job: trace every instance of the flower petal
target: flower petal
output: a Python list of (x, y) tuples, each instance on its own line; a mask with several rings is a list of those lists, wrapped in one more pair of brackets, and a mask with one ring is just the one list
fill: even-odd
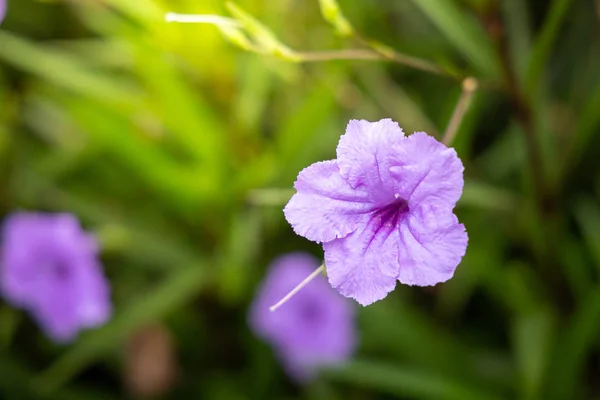
[(49, 337), (54, 341), (58, 343), (66, 343), (73, 340), (81, 328), (75, 307), (78, 299), (73, 289), (73, 282), (53, 280), (54, 281), (41, 287), (38, 294), (37, 303), (29, 309)]
[(444, 203), (452, 208), (461, 196), (463, 185), (463, 172), (464, 168), (454, 149), (447, 147), (432, 137), (423, 132), (416, 132), (405, 139), (394, 147), (394, 165), (389, 169), (396, 185), (396, 192), (409, 202), (409, 208), (416, 208), (424, 200)]
[(72, 340), (82, 328), (96, 326), (105, 322), (110, 316), (110, 286), (103, 274), (101, 265), (97, 257), (97, 244), (81, 227), (77, 219), (71, 214), (51, 214), (22, 212), (13, 214), (7, 218), (2, 229), (3, 243), (1, 255), (0, 286), (3, 297), (14, 305), (28, 310), (35, 318), (51, 339), (58, 342), (64, 342)]
[(295, 324), (297, 317), (297, 309), (302, 306), (306, 291), (320, 290), (319, 294), (323, 293), (324, 286), (328, 286), (325, 281), (319, 283), (318, 277), (284, 305), (284, 312), (271, 312), (268, 308), (281, 299), (310, 274), (319, 267), (320, 261), (310, 254), (304, 253), (289, 253), (274, 260), (267, 275), (257, 290), (257, 294), (250, 309), (249, 318), (249, 324), (256, 334), (279, 345), (291, 335), (287, 333), (295, 333)]
[(382, 224), (381, 219), (373, 218), (366, 223), (361, 223), (356, 231), (341, 239), (334, 240), (323, 244), (325, 255), (325, 263), (330, 284), (344, 296), (353, 298), (365, 306), (383, 298), (394, 289), (399, 268), (398, 259), (398, 253), (399, 232), (395, 224), (389, 223)]
[(446, 205), (424, 204), (415, 210), (411, 210), (409, 215), (400, 225), (399, 263), (400, 267), (398, 278), (400, 282), (408, 285), (429, 286), (450, 279), (465, 253), (468, 241), (468, 237), (464, 225), (458, 223), (458, 219)]
[(6, 4), (6, 0), (0, 0), (0, 22), (1, 24), (6, 14), (6, 8), (7, 8)]
[(340, 175), (338, 166), (335, 160), (316, 163), (306, 168), (299, 173), (295, 186), (297, 192), (290, 200), (284, 209), (285, 217), (297, 234), (315, 242), (327, 242), (347, 235), (355, 230), (358, 222), (367, 218), (365, 214), (371, 211), (374, 207), (371, 201), (369, 192), (362, 188), (352, 188)]
[(307, 381), (314, 377), (317, 369), (323, 366), (340, 364), (351, 356), (356, 346), (356, 334), (354, 305), (331, 288), (325, 277), (319, 275), (291, 298), (277, 312), (271, 312), (268, 308), (283, 297), (316, 269), (321, 262), (308, 253), (288, 253), (273, 261), (265, 278), (259, 288), (249, 311), (248, 320), (251, 329), (261, 338), (271, 343), (289, 375), (297, 381)]
[(354, 187), (364, 185), (377, 195), (385, 198), (382, 202), (388, 201), (393, 198), (394, 193), (389, 185), (390, 181), (389, 169), (393, 164), (394, 158), (391, 153), (395, 144), (403, 141), (404, 133), (397, 123), (389, 119), (383, 119), (377, 122), (371, 122), (363, 120), (352, 120), (347, 124), (346, 132), (340, 139), (337, 149), (338, 163), (341, 175)]
[[(111, 292), (109, 283), (104, 276), (102, 270), (102, 266), (98, 263), (88, 259), (89, 267), (85, 269), (81, 268), (74, 274), (77, 285), (73, 290), (77, 293), (78, 299), (76, 306), (76, 311), (80, 326), (87, 328), (91, 328), (99, 326), (107, 322), (111, 316), (112, 310), (112, 306), (110, 300)], [(80, 265), (84, 265), (84, 260), (82, 260)]]

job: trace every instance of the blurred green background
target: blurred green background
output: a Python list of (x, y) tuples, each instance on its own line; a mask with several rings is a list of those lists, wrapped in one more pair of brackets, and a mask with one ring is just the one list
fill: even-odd
[[(315, 399), (600, 399), (600, 2), (592, 0), (340, 0), (340, 7), (359, 36), (342, 37), (321, 14), (318, 0), (240, 0), (238, 5), (270, 29), (281, 42), (300, 52), (365, 48), (375, 40), (402, 54), (427, 60), (448, 74), (433, 74), (385, 58), (379, 44), (380, 60), (342, 60), (305, 63), (240, 49), (226, 40), (215, 26), (166, 23), (163, 15), (169, 11), (232, 16), (221, 0), (8, 0), (8, 14), (0, 29), (0, 212), (4, 215), (16, 209), (74, 212), (101, 240), (103, 262), (113, 286), (114, 318), (106, 327), (85, 333), (70, 346), (56, 346), (46, 339), (26, 314), (0, 302), (0, 399)], [(384, 300), (359, 310), (360, 348), (352, 361), (304, 387), (292, 384), (282, 371), (269, 346), (254, 337), (246, 325), (246, 310), (271, 259), (287, 251), (305, 250), (322, 257), (320, 246), (294, 235), (281, 213), (298, 171), (315, 161), (335, 158), (335, 146), (349, 119), (395, 119), (408, 133), (420, 129), (441, 138), (461, 94), (461, 78), (474, 76), (480, 84), (453, 144), (465, 164), (465, 189), (456, 211), (471, 237), (467, 253), (453, 280), (433, 288), (399, 287)]]

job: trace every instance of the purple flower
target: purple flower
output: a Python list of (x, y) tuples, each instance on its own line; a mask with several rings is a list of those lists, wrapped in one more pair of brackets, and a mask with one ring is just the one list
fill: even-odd
[(0, 0), (0, 22), (1, 24), (6, 14), (6, 0)]
[(286, 218), (296, 233), (310, 240), (323, 243), (327, 272), (330, 284), (345, 296), (353, 298), (365, 306), (383, 298), (395, 288), (396, 280), (409, 285), (428, 286), (450, 279), (465, 252), (468, 240), (465, 229), (453, 213), (453, 209), (462, 192), (463, 182), (463, 166), (455, 151), (445, 146), (423, 132), (417, 132), (407, 138), (397, 124), (388, 118), (374, 123), (362, 120), (351, 120), (337, 146), (337, 159), (313, 164), (301, 171), (295, 183), (296, 192), (284, 209)]
[(95, 240), (82, 230), (76, 218), (68, 214), (16, 213), (7, 218), (4, 224), (0, 276), (0, 290), (4, 298), (15, 306), (25, 309), (35, 318), (51, 339), (58, 342), (65, 342), (74, 339), (80, 329), (98, 326), (107, 321), (111, 312), (109, 284), (103, 275), (102, 268), (97, 257), (98, 249)]
[(315, 369), (321, 366), (339, 364), (350, 357), (355, 347), (354, 309), (350, 303), (333, 290), (322, 276), (317, 277), (276, 312), (269, 312), (269, 306), (284, 296), (300, 281), (316, 269), (319, 265), (318, 261), (310, 255), (303, 253), (292, 253), (275, 259), (251, 307), (249, 315), (249, 323), (256, 335), (271, 343), (292, 379), (303, 382), (314, 377)]

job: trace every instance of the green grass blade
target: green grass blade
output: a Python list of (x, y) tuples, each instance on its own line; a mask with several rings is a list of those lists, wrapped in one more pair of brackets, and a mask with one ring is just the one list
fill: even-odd
[(164, 56), (159, 49), (140, 44), (135, 47), (138, 75), (142, 78), (149, 93), (146, 97), (150, 99), (154, 109), (161, 121), (165, 124), (169, 134), (176, 138), (184, 149), (196, 157), (202, 168), (202, 174), (206, 180), (216, 180), (223, 171), (223, 165), (229, 158), (226, 153), (226, 130), (204, 99), (189, 86), (174, 67), (164, 60)]
[(492, 44), (483, 28), (474, 19), (462, 12), (455, 1), (423, 0), (412, 0), (413, 4), (419, 8), (438, 28), (448, 39), (454, 46), (459, 51), (467, 58), (478, 72), (480, 74), (487, 77), (496, 78), (500, 77), (499, 61)]
[(551, 352), (555, 337), (555, 318), (549, 310), (542, 308), (534, 312), (516, 316), (512, 328), (512, 339), (517, 368), (521, 378), (522, 392), (524, 399), (538, 399), (543, 388), (543, 381), (551, 356)]
[(140, 98), (140, 92), (129, 82), (94, 71), (93, 72), (75, 57), (71, 57), (64, 51), (54, 51), (53, 49), (36, 44), (0, 29), (0, 59), (8, 64), (12, 65), (62, 88), (82, 96), (93, 97), (100, 100), (128, 110), (136, 109)]
[(577, 202), (574, 211), (576, 219), (580, 226), (586, 243), (591, 254), (595, 262), (598, 271), (600, 271), (600, 208), (597, 201), (588, 197), (582, 197)]
[(441, 400), (497, 400), (503, 398), (496, 394), (482, 391), (478, 388), (467, 385), (453, 379), (420, 370), (414, 367), (383, 364), (366, 361), (354, 361), (339, 369), (327, 371), (327, 376), (336, 381), (343, 382), (350, 385), (382, 392), (398, 396), (402, 398)]
[(555, 40), (558, 36), (562, 24), (566, 16), (568, 10), (573, 0), (555, 0), (551, 3), (549, 14), (546, 18), (541, 32), (536, 40), (530, 60), (527, 68), (525, 85), (528, 93), (536, 93), (540, 81), (544, 72), (544, 67), (547, 62)]
[(463, 194), (458, 204), (462, 206), (507, 212), (513, 211), (519, 202), (519, 198), (509, 190), (498, 188), (486, 183), (471, 180), (467, 180), (464, 185)]
[[(281, 122), (277, 134), (276, 142), (278, 161), (282, 167), (281, 174), (288, 179), (296, 176), (298, 172), (314, 161), (316, 157), (322, 156), (326, 153), (334, 154), (335, 144), (344, 131), (345, 125), (335, 127), (333, 131), (324, 131), (322, 127), (335, 113), (336, 103), (330, 85), (318, 84), (306, 95), (304, 100), (299, 100), (299, 104), (296, 109)], [(332, 87), (337, 84), (331, 83)]]
[(600, 80), (598, 80), (594, 86), (593, 90), (589, 98), (586, 102), (575, 121), (573, 147), (571, 150), (571, 154), (567, 154), (568, 158), (564, 168), (565, 168), (564, 174), (568, 174), (568, 167), (572, 167), (572, 163), (579, 161), (580, 156), (588, 149), (593, 138), (600, 124), (600, 99)]
[(543, 399), (552, 400), (572, 399), (581, 398), (583, 385), (582, 376), (588, 355), (600, 336), (600, 288), (596, 288), (588, 294), (569, 322), (554, 348), (555, 349)]
[(510, 57), (513, 62), (513, 66), (520, 83), (524, 83), (525, 75), (531, 52), (532, 43), (531, 42), (531, 29), (529, 25), (529, 16), (527, 3), (523, 1), (505, 1), (501, 3), (504, 18), (506, 22), (506, 32), (510, 46)]

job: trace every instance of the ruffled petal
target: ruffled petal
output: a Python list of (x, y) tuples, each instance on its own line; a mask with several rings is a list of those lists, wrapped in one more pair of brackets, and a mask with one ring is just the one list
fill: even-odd
[(425, 204), (412, 211), (399, 226), (400, 236), (398, 259), (400, 265), (398, 280), (403, 284), (423, 286), (433, 285), (450, 279), (465, 253), (468, 241), (468, 237), (464, 225), (460, 224), (457, 218), (447, 206), (431, 204)]
[(359, 221), (367, 218), (366, 214), (374, 209), (369, 192), (364, 188), (352, 188), (340, 175), (338, 166), (335, 160), (318, 162), (301, 171), (295, 184), (297, 192), (290, 200), (284, 209), (284, 215), (297, 234), (315, 242), (327, 242), (347, 235), (355, 230)]
[(66, 343), (73, 340), (81, 328), (76, 310), (77, 297), (73, 289), (73, 282), (53, 279), (53, 280), (40, 288), (36, 302), (30, 309), (32, 314), (43, 328), (46, 334), (54, 341), (58, 343)]
[(328, 278), (331, 285), (343, 295), (354, 299), (363, 306), (370, 304), (385, 297), (394, 289), (399, 268), (398, 259), (398, 249), (399, 233), (396, 224), (388, 221), (383, 223), (379, 218), (372, 218), (366, 223), (361, 223), (357, 230), (344, 238), (331, 241), (323, 244)]
[(464, 167), (455, 150), (447, 147), (432, 137), (423, 132), (416, 132), (405, 139), (394, 147), (393, 161), (395, 165), (389, 168), (397, 191), (402, 198), (408, 200), (410, 208), (417, 208), (423, 201), (444, 203), (452, 208), (461, 196), (464, 182), (463, 177)]
[(403, 140), (404, 134), (398, 124), (390, 119), (383, 119), (376, 122), (371, 122), (363, 120), (352, 120), (347, 124), (346, 132), (340, 139), (337, 149), (337, 157), (341, 175), (354, 187), (365, 185), (383, 203), (393, 198), (394, 194), (390, 179), (390, 167), (394, 165), (394, 158), (392, 152), (394, 146)]

